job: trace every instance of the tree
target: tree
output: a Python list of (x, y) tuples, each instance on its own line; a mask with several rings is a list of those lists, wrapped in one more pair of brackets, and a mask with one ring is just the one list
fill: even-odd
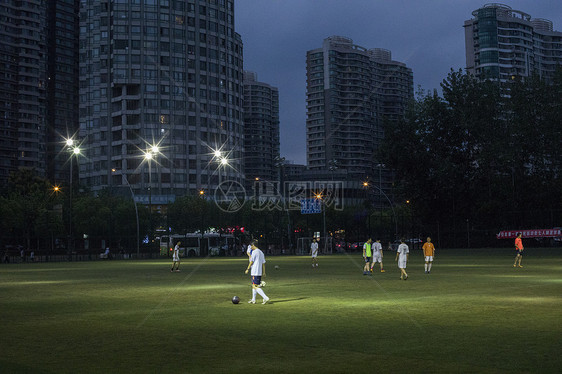
[(41, 229), (47, 215), (54, 225), (50, 229), (58, 232), (60, 220), (56, 222), (57, 218), (52, 212), (52, 206), (55, 198), (53, 190), (48, 180), (37, 175), (34, 169), (22, 168), (17, 171), (10, 174), (7, 185), (5, 196), (0, 198), (3, 234), (12, 236), (12, 240), (16, 237), (22, 238), (26, 248), (31, 248), (33, 240), (39, 235), (43, 233)]

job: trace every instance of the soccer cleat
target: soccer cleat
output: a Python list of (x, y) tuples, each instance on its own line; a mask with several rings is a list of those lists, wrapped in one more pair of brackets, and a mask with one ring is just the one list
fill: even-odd
[(255, 300), (251, 300), (247, 302), (250, 304), (255, 304), (256, 303)]
[(383, 273), (386, 271), (383, 269), (382, 268), (380, 272)]
[(408, 279), (408, 275), (405, 275), (407, 276), (403, 279), (406, 280)]
[(269, 298), (264, 298), (262, 304), (265, 305), (269, 300)]
[(520, 265), (517, 267), (521, 268), (524, 266)]
[(516, 264), (513, 264), (513, 267), (516, 267)]

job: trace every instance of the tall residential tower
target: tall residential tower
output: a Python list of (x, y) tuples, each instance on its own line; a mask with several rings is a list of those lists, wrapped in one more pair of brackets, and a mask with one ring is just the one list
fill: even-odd
[(64, 138), (74, 134), (78, 127), (78, 12), (79, 0), (27, 1), (8, 0), (0, 3), (0, 184), (5, 183), (9, 173), (21, 167), (35, 169), (38, 175), (48, 178), (54, 184), (69, 183), (69, 154), (64, 151)]
[(494, 3), (485, 6), (472, 12), (473, 18), (464, 22), (466, 55), (466, 70), (480, 79), (491, 79), (506, 82), (516, 77), (527, 77), (535, 74), (548, 81), (552, 78), (557, 65), (562, 65), (562, 32), (553, 31), (553, 25), (551, 21), (539, 18), (532, 18), (529, 14), (513, 9), (506, 5)]
[(384, 119), (393, 120), (403, 115), (409, 100), (413, 98), (413, 71), (403, 63), (391, 60), (391, 51), (380, 49), (368, 49), (354, 44), (351, 39), (338, 36), (333, 36), (324, 40), (322, 48), (307, 51), (307, 163), (310, 170), (327, 170), (334, 165), (347, 171), (347, 175), (353, 179), (369, 177), (380, 174), (380, 163), (375, 160), (373, 156), (384, 136), (382, 127)]
[(33, 168), (42, 176), (46, 176), (45, 152), (46, 148), (46, 101), (47, 71), (46, 2), (39, 0), (19, 1), (10, 0), (0, 2), (0, 169), (0, 184), (5, 184), (10, 173), (21, 167)]
[(80, 18), (80, 135), (86, 156), (80, 158), (80, 180), (96, 190), (109, 186), (131, 186), (140, 201), (146, 202), (150, 196), (153, 204), (164, 204), (175, 197), (213, 189), (225, 178), (243, 183), (243, 125), (242, 110), (243, 50), (241, 38), (234, 30), (234, 2), (230, 0), (187, 1), (123, 0), (81, 0)]
[(270, 181), (276, 181), (278, 177), (275, 162), (280, 157), (279, 96), (278, 89), (257, 80), (257, 74), (253, 72), (244, 72), (244, 93), (245, 151), (244, 162), (247, 181), (246, 186), (247, 191), (252, 186), (255, 179)]

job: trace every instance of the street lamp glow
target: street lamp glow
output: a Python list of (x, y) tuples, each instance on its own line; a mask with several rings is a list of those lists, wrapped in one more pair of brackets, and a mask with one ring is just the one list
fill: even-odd
[(363, 186), (366, 187), (368, 187), (369, 183), (367, 182), (363, 182)]
[(66, 140), (66, 144), (68, 147), (72, 147), (74, 143), (74, 140), (71, 138)]
[(151, 148), (151, 152), (152, 154), (156, 154), (159, 153), (159, 147), (157, 145), (153, 145)]
[(81, 151), (79, 147), (74, 147), (72, 150), (74, 154), (75, 155), (79, 155)]
[(151, 160), (153, 158), (153, 154), (150, 152), (145, 152), (144, 157), (147, 160)]
[(228, 159), (226, 158), (221, 158), (220, 162), (221, 162), (222, 165), (228, 165)]
[(218, 158), (219, 158), (223, 155), (222, 154), (220, 150), (215, 150), (214, 152), (214, 156)]

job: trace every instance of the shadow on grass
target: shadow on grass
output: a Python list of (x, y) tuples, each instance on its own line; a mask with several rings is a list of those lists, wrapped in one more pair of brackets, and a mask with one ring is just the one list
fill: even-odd
[(308, 297), (299, 297), (301, 298), (283, 299), (277, 300), (277, 299), (274, 301), (269, 301), (268, 304), (273, 304), (277, 303), (290, 302), (297, 301), (301, 300), (308, 299)]

